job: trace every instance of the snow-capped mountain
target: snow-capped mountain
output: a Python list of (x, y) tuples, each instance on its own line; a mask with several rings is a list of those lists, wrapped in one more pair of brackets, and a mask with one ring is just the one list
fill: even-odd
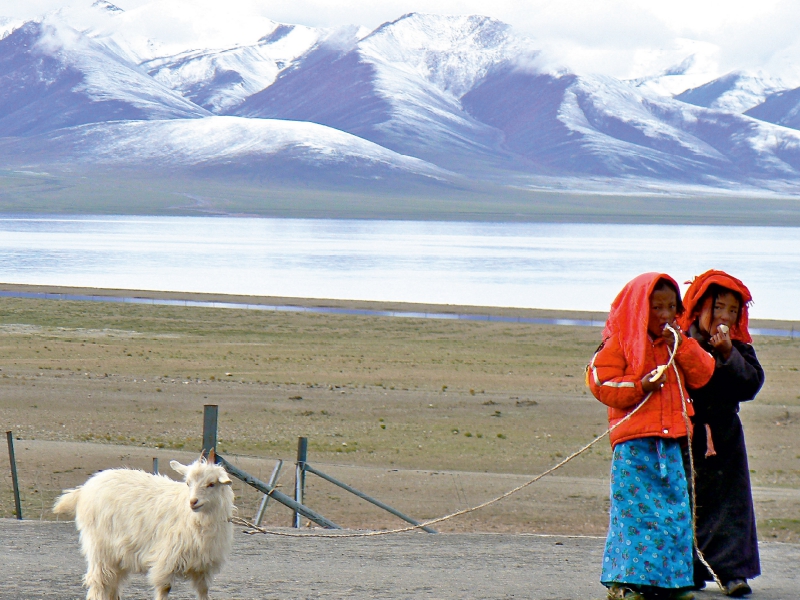
[[(790, 176), (799, 165), (791, 150), (798, 143), (795, 134), (737, 115), (723, 115), (666, 98), (654, 97), (614, 78), (542, 73), (522, 59), (536, 55), (529, 44), (515, 38), (506, 25), (490, 19), (407, 15), (383, 26), (348, 49), (321, 47), (281, 75), (273, 85), (247, 99), (234, 113), (244, 116), (310, 120), (353, 133), (400, 152), (411, 154), (451, 169), (474, 172), (476, 166), (495, 177), (498, 170), (513, 172), (643, 176), (690, 182), (736, 180), (744, 175), (762, 178)], [(776, 139), (775, 148), (755, 141), (767, 136)]]
[(19, 27), (24, 24), (24, 21), (20, 19), (16, 19), (8, 17), (0, 16), (0, 39), (7, 37), (13, 30)]
[(700, 76), (709, 70), (711, 50), (688, 44), (679, 47), (693, 52), (672, 67), (662, 67), (674, 54), (662, 56), (657, 71), (632, 81), (543, 67), (535, 41), (522, 37), (504, 23), (487, 17), (408, 14), (368, 32), (356, 26), (323, 30), (255, 18), (240, 27), (213, 2), (204, 4), (203, 20), (193, 15), (198, 6), (185, 0), (168, 0), (124, 12), (105, 0), (81, 10), (63, 10), (13, 29), (0, 43), (0, 165), (98, 165), (108, 169), (156, 168), (239, 176), (361, 183), (389, 178), (398, 183), (464, 186), (470, 181), (524, 187), (531, 178), (591, 181), (597, 177), (628, 183), (637, 178), (654, 186), (679, 184), (729, 188), (744, 185), (785, 190), (800, 182), (800, 134), (797, 130), (800, 94), (770, 75), (736, 72), (710, 82)]
[(479, 158), (491, 164), (499, 157), (511, 158), (502, 150), (500, 133), (470, 116), (460, 104), (459, 98), (487, 73), (491, 66), (512, 56), (517, 43), (505, 24), (483, 17), (446, 17), (411, 14), (381, 26), (363, 39), (351, 38), (350, 43), (340, 37), (335, 44), (324, 41), (279, 77), (274, 84), (249, 98), (231, 113), (252, 118), (285, 118), (318, 122), (361, 136), (399, 152), (412, 154), (449, 168), (462, 163), (466, 157)]
[(739, 113), (743, 113), (764, 102), (766, 98), (776, 93), (787, 89), (788, 85), (779, 79), (771, 77), (763, 73), (749, 73), (742, 71), (735, 71), (695, 88), (689, 89), (675, 96), (679, 100), (693, 105)]
[(79, 124), (113, 120), (194, 118), (209, 115), (205, 110), (160, 83), (115, 53), (114, 49), (84, 35), (57, 19), (46, 19), (40, 22), (28, 22), (0, 41), (0, 79), (4, 82), (0, 89), (0, 136), (13, 136), (31, 134)]
[(673, 47), (646, 52), (639, 59), (638, 71), (644, 71), (645, 74), (628, 82), (643, 92), (655, 96), (671, 97), (703, 84), (714, 78), (718, 71), (717, 56), (719, 49), (712, 44), (683, 39), (674, 41)]
[(800, 130), (800, 81), (796, 70), (788, 70), (779, 78), (763, 72), (734, 71), (697, 87), (685, 91), (675, 96), (677, 100), (695, 105), (748, 115), (763, 121)]
[(90, 5), (94, 8), (112, 13), (118, 13), (125, 12), (120, 8), (107, 0), (96, 0)]
[(228, 2), (222, 3), (217, 0), (155, 0), (130, 10), (123, 10), (104, 0), (90, 5), (85, 6), (73, 5), (56, 11), (51, 15), (71, 24), (74, 28), (99, 41), (116, 45), (123, 54), (137, 64), (158, 58), (164, 58), (201, 50), (224, 49), (255, 44), (276, 27), (274, 21), (249, 10), (246, 2)]
[(752, 108), (746, 112), (747, 115), (761, 120), (796, 129), (800, 129), (800, 88), (793, 89), (776, 92), (766, 97), (762, 103)]
[(239, 105), (248, 97), (270, 86), (275, 80), (280, 72), (289, 67), (319, 41), (320, 31), (312, 28), (274, 23), (274, 27), (255, 44), (218, 50), (196, 50), (169, 57), (158, 58), (143, 62), (141, 66), (155, 79), (166, 86), (181, 93), (185, 97), (214, 113), (221, 114)]
[(15, 161), (45, 160), (57, 162), (66, 157), (75, 164), (132, 169), (146, 168), (165, 171), (192, 169), (206, 173), (215, 168), (225, 172), (255, 173), (286, 179), (287, 164), (296, 163), (290, 174), (297, 176), (298, 165), (305, 169), (306, 179), (313, 178), (314, 171), (325, 173), (338, 172), (338, 178), (357, 177), (375, 180), (393, 176), (426, 179), (433, 183), (450, 181), (459, 177), (418, 159), (398, 154), (355, 136), (314, 123), (220, 116), (202, 118), (98, 123), (65, 128), (36, 136), (0, 140), (0, 150), (15, 157)]
[(512, 150), (548, 170), (599, 175), (634, 175), (690, 182), (699, 182), (747, 176), (761, 178), (792, 176), (800, 167), (800, 134), (739, 115), (694, 107), (669, 98), (653, 99), (610, 77), (557, 76), (526, 72), (509, 68), (492, 73), (462, 99), (464, 106), (477, 118), (503, 131), (506, 143)]

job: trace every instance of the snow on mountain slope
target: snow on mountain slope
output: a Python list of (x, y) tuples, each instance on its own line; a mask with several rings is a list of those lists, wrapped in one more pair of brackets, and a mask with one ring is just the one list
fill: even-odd
[(800, 129), (800, 88), (795, 88), (774, 93), (770, 95), (760, 104), (748, 110), (745, 114), (761, 120), (796, 129)]
[(353, 49), (358, 41), (355, 30), (341, 31), (334, 39), (324, 38), (306, 55), (281, 74), (273, 84), (260, 92), (251, 96), (231, 113), (239, 116), (261, 118), (277, 118), (308, 121), (319, 123), (358, 135), (371, 124), (388, 118), (388, 104), (376, 94), (372, 81), (375, 69), (361, 61)]
[(158, 58), (145, 62), (141, 65), (153, 78), (214, 113), (221, 113), (238, 105), (247, 97), (260, 91), (273, 83), (280, 72), (289, 66), (319, 41), (321, 32), (309, 27), (273, 23), (273, 28), (254, 45), (240, 46), (222, 50), (201, 50), (188, 52), (175, 56)]
[(557, 76), (524, 71), (507, 66), (491, 74), (462, 99), (465, 108), (477, 118), (503, 131), (508, 148), (549, 170), (603, 176), (639, 176), (702, 183), (739, 180), (746, 178), (786, 177), (794, 178), (800, 175), (800, 134), (738, 115), (691, 106), (674, 100), (643, 95), (624, 83), (608, 77)]
[[(247, 99), (233, 114), (254, 117), (286, 118), (318, 122), (350, 132), (400, 152), (411, 154), (452, 170), (477, 177), (503, 177), (503, 173), (524, 171), (541, 174), (580, 173), (601, 176), (636, 176), (702, 183), (759, 178), (800, 176), (796, 135), (742, 116), (691, 106), (608, 77), (542, 72), (526, 65), (536, 55), (529, 42), (518, 41), (504, 24), (482, 17), (446, 17), (412, 14), (382, 26), (350, 48), (327, 49), (324, 44), (284, 72), (273, 85)], [(689, 62), (674, 74), (691, 71)]]
[(11, 34), (11, 32), (24, 24), (24, 20), (8, 17), (0, 16), (0, 41), (6, 37)]
[(706, 155), (714, 160), (724, 160), (698, 140), (666, 126), (648, 112), (641, 96), (628, 86), (602, 78), (585, 79), (572, 74), (558, 76), (527, 72), (507, 66), (493, 73), (463, 98), (463, 104), (471, 114), (504, 132), (506, 145), (512, 150), (539, 165), (545, 172), (580, 173), (605, 176), (617, 174), (657, 177), (676, 177), (697, 171), (696, 155)]
[(359, 43), (356, 50), (362, 62), (374, 68), (374, 84), (377, 94), (387, 102), (391, 118), (375, 124), (372, 139), (393, 148), (403, 148), (442, 161), (450, 154), (459, 162), (469, 153), (486, 161), (492, 154), (501, 154), (501, 138), (495, 130), (476, 120), (463, 110), (459, 99), (479, 82), (493, 66), (512, 57), (518, 57), (530, 48), (513, 35), (508, 25), (488, 17), (408, 14), (393, 22), (383, 25)]
[[(499, 148), (501, 137), (498, 132), (473, 118), (461, 108), (459, 97), (486, 73), (492, 64), (514, 52), (515, 41), (505, 24), (483, 17), (451, 17), (411, 14), (380, 27), (361, 40), (354, 39), (351, 44), (330, 44), (324, 40), (310, 53), (281, 75), (274, 84), (247, 99), (233, 114), (251, 117), (271, 117), (313, 121), (350, 132), (402, 153), (410, 153), (448, 168), (464, 163), (465, 156), (490, 162), (506, 153)], [(504, 155), (503, 160), (514, 160)]]
[(120, 119), (156, 119), (198, 117), (209, 113), (159, 83), (115, 53), (113, 48), (97, 43), (54, 17), (40, 22), (29, 22), (0, 41), (0, 77), (4, 84), (0, 89), (0, 135), (25, 135), (77, 124)]
[(717, 59), (719, 47), (711, 43), (679, 38), (666, 48), (638, 51), (636, 70), (643, 74), (627, 81), (641, 92), (652, 96), (671, 97), (684, 91), (701, 85), (717, 77), (719, 73)]
[(222, 3), (217, 0), (154, 0), (129, 10), (113, 11), (96, 4), (90, 10), (80, 7), (71, 7), (60, 10), (61, 18), (77, 29), (98, 40), (109, 41), (121, 48), (132, 62), (139, 63), (161, 57), (174, 56), (193, 51), (230, 48), (242, 45), (252, 45), (275, 28), (275, 22), (264, 16), (249, 2), (228, 2)]
[(760, 104), (770, 95), (787, 89), (788, 85), (778, 78), (773, 78), (762, 72), (752, 73), (741, 71), (734, 71), (698, 87), (687, 90), (675, 96), (676, 99), (693, 105), (739, 113), (743, 113)]
[[(358, 47), (361, 58), (385, 69), (393, 68), (409, 72), (455, 98), (460, 98), (498, 62), (519, 54), (528, 47), (521, 39), (514, 37), (508, 25), (494, 19), (478, 16), (451, 16), (411, 13), (381, 26), (360, 42)], [(387, 73), (384, 82), (390, 92), (392, 84), (391, 74)]]
[[(682, 95), (701, 107), (665, 97), (709, 69), (713, 49), (696, 47), (685, 61), (632, 81), (543, 69), (533, 41), (516, 36), (509, 26), (487, 17), (407, 14), (366, 34), (354, 26), (329, 31), (279, 24), (260, 17), (244, 23), (239, 2), (228, 17), (216, 3), (199, 4), (185, 0), (166, 0), (123, 12), (103, 0), (81, 11), (64, 10), (16, 30), (0, 42), (0, 136), (28, 136), (28, 140), (3, 140), (3, 160), (21, 157), (126, 168), (126, 165), (282, 176), (363, 179), (392, 176), (451, 182), (456, 175), (508, 184), (524, 176), (640, 180), (727, 186), (769, 180), (800, 181), (800, 133), (764, 121), (796, 126), (800, 89), (767, 95), (773, 81), (740, 74), (694, 88)], [(736, 113), (760, 94), (767, 100), (746, 113), (763, 121)], [(211, 112), (236, 116), (211, 118)], [(675, 58), (668, 52), (659, 61)]]
[[(493, 177), (500, 171), (651, 177), (703, 183), (769, 177), (798, 177), (797, 139), (791, 132), (763, 126), (753, 119), (694, 107), (644, 91), (609, 77), (546, 73), (522, 66), (536, 55), (529, 42), (517, 40), (504, 24), (482, 17), (447, 17), (413, 14), (384, 25), (349, 49), (326, 50), (323, 46), (282, 74), (273, 85), (246, 100), (235, 113), (252, 117), (272, 117), (314, 121), (354, 133), (399, 152), (412, 154), (452, 170), (478, 177)], [(693, 65), (686, 63), (679, 72), (686, 74)]]
[(0, 154), (29, 162), (52, 160), (129, 168), (146, 166), (164, 169), (184, 167), (219, 167), (234, 172), (251, 171), (256, 174), (276, 158), (290, 158), (307, 166), (331, 166), (345, 170), (349, 167), (359, 167), (363, 178), (385, 170), (441, 181), (451, 178), (452, 174), (413, 157), (403, 156), (352, 135), (314, 123), (218, 116), (205, 118), (115, 122), (82, 125), (42, 134), (36, 138), (12, 139), (0, 144)]
[(124, 10), (108, 1), (109, 0), (96, 0), (90, 5), (94, 8), (112, 13), (119, 13), (124, 12)]

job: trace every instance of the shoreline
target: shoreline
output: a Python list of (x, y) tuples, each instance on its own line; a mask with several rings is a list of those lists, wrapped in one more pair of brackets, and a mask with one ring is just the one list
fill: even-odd
[(497, 186), (487, 183), (456, 190), (382, 190), (317, 188), (271, 185), (267, 195), (262, 186), (251, 182), (228, 178), (224, 182), (175, 176), (165, 178), (156, 173), (105, 174), (49, 173), (42, 176), (0, 172), (0, 180), (6, 184), (0, 203), (0, 214), (35, 218), (43, 215), (66, 218), (127, 216), (132, 217), (170, 216), (380, 220), (448, 221), (478, 223), (564, 223), (658, 225), (694, 225), (704, 223), (727, 226), (800, 227), (800, 213), (797, 196), (775, 194), (753, 195), (722, 191), (704, 194), (692, 189), (616, 191), (616, 187), (603, 190), (570, 190)]
[[(230, 308), (356, 315), (501, 321), (527, 323), (602, 327), (607, 317), (608, 312), (530, 308), (431, 304), (398, 302), (240, 295), (212, 293), (98, 288), (4, 283), (0, 282), (0, 297), (9, 297), (74, 301), (103, 301), (124, 303), (185, 306), (191, 307)], [(750, 319), (753, 335), (790, 336), (800, 335), (800, 321), (759, 319)]]

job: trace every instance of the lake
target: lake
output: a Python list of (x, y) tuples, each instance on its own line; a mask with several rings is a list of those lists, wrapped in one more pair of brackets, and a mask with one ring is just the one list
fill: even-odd
[(0, 281), (7, 283), (276, 296), (605, 311), (621, 287), (637, 274), (648, 271), (666, 271), (681, 283), (710, 268), (723, 269), (745, 281), (756, 299), (750, 317), (800, 320), (800, 228), (590, 224), (489, 223), (255, 218), (98, 216), (64, 217), (0, 215)]

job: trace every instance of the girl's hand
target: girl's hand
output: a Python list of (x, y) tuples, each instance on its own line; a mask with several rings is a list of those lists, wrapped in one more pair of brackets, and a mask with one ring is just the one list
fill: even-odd
[(709, 340), (710, 345), (727, 361), (732, 351), (732, 344), (729, 329), (723, 325), (719, 326), (717, 332)]
[(660, 389), (665, 384), (667, 377), (667, 372), (665, 369), (660, 377), (654, 381), (650, 381), (657, 372), (655, 369), (643, 377), (641, 381), (643, 392), (648, 393)]
[(679, 347), (682, 342), (682, 336), (681, 331), (677, 323), (674, 322), (669, 324), (675, 331), (677, 335), (677, 347), (675, 341), (675, 336), (669, 328), (665, 327), (662, 331), (662, 336), (671, 349)]

